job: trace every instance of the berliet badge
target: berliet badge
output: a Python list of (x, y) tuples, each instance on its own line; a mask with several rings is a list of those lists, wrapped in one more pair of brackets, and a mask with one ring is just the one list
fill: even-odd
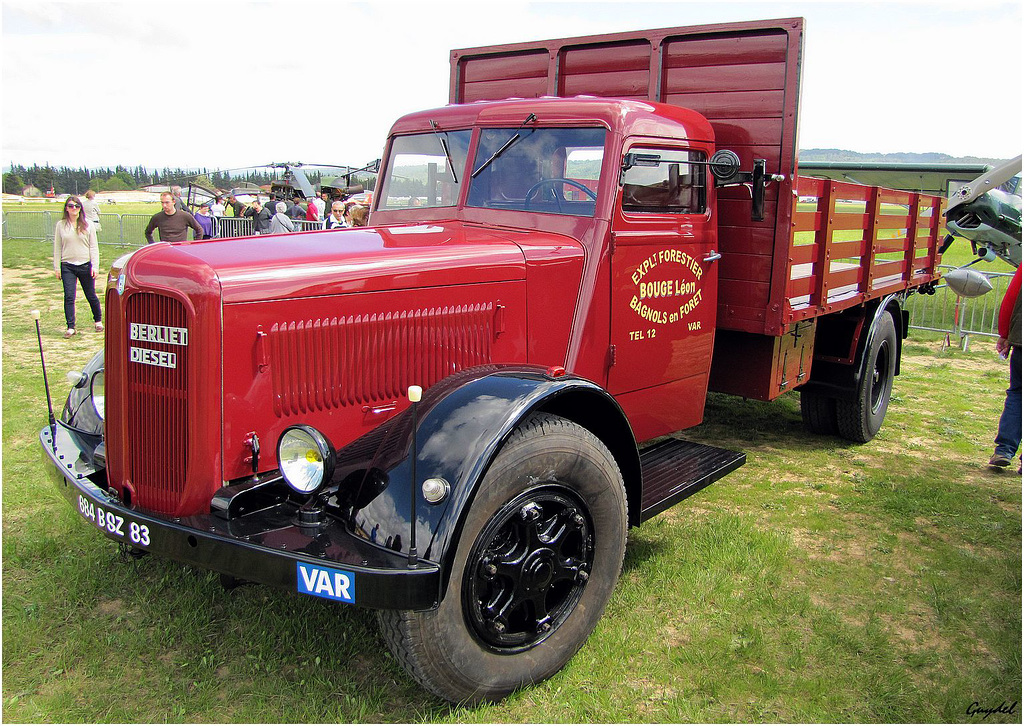
[[(186, 328), (137, 323), (129, 323), (129, 340), (141, 342), (188, 347), (188, 332)], [(177, 354), (173, 352), (130, 346), (129, 351), (129, 360), (134, 363), (138, 363), (165, 368), (176, 368)]]
[(123, 272), (118, 276), (117, 285), (117, 293), (122, 296), (125, 288), (126, 280), (126, 276)]

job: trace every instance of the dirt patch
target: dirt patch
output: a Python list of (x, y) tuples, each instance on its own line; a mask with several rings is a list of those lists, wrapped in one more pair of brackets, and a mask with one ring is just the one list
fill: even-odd
[[(83, 365), (95, 352), (103, 347), (103, 333), (94, 333), (87, 301), (79, 288), (76, 297), (76, 309), (79, 331), (76, 336), (68, 340), (64, 339), (65, 323), (63, 311), (63, 295), (61, 283), (53, 277), (52, 269), (11, 268), (5, 267), (2, 272), (3, 288), (3, 315), (4, 331), (2, 349), (6, 364), (39, 368), (39, 352), (32, 311), (40, 310), (39, 325), (48, 366), (53, 365), (56, 370), (50, 376), (50, 383), (58, 390), (64, 390), (63, 377), (66, 371)], [(106, 275), (100, 274), (96, 281), (97, 294), (103, 303)]]
[(640, 678), (631, 678), (626, 681), (628, 692), (632, 694), (631, 699), (640, 712), (650, 714), (659, 713), (663, 710), (664, 704), (674, 700), (680, 695), (678, 689), (654, 681), (649, 678), (644, 677)]
[(126, 614), (123, 601), (120, 599), (101, 599), (97, 604), (94, 613), (99, 616), (103, 617), (120, 616)]
[(929, 651), (937, 653), (944, 653), (948, 651), (948, 644), (936, 634), (938, 630), (938, 624), (933, 614), (920, 607), (913, 607), (898, 616), (885, 613), (878, 615), (879, 619), (885, 626), (886, 631), (906, 644), (910, 649), (916, 652)]
[(813, 557), (812, 553), (819, 551), (824, 542), (823, 538), (805, 529), (795, 528), (789, 531), (790, 538), (795, 547), (810, 554), (808, 555)]

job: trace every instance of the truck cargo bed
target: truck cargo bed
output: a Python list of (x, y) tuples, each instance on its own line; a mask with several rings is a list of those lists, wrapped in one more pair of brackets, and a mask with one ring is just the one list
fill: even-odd
[(766, 159), (768, 173), (786, 177), (766, 186), (764, 220), (752, 221), (750, 191), (742, 186), (719, 189), (718, 231), (721, 250), (717, 323), (719, 329), (773, 336), (783, 335), (792, 323), (860, 303), (937, 278), (941, 199), (935, 197), (797, 176), (799, 107), (804, 20), (793, 18), (570, 38), (452, 51), (450, 101), (458, 103), (519, 97), (590, 95), (656, 101), (693, 109), (707, 118), (714, 129), (716, 146), (737, 152), (743, 169), (751, 169), (754, 159)]

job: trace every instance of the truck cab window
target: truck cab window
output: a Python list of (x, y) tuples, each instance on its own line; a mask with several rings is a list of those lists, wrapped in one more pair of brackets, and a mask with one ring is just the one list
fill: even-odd
[(640, 148), (632, 148), (623, 165), (623, 185), (622, 210), (632, 212), (703, 214), (706, 208), (705, 166), (696, 162), (703, 162), (706, 158), (705, 153), (695, 151)]
[[(482, 130), (473, 166), (478, 172), (471, 180), (467, 206), (581, 216), (595, 215), (598, 181), (603, 157), (606, 132), (600, 128), (500, 128)], [(517, 132), (519, 136), (512, 144), (506, 145)], [(504, 151), (490, 159), (504, 145)]]
[[(410, 208), (440, 207), (455, 206), (459, 197), (459, 191), (471, 136), (471, 130), (462, 130), (420, 134), (396, 137), (392, 144), (385, 172), (379, 209), (390, 210)], [(451, 157), (450, 165), (441, 141), (442, 137), (446, 141)], [(452, 176), (452, 165), (456, 175)]]

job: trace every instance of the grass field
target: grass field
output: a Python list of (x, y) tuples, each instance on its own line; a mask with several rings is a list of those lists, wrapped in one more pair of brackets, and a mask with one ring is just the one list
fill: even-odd
[[(969, 352), (940, 349), (938, 336), (909, 340), (885, 426), (873, 442), (860, 446), (803, 433), (797, 397), (789, 394), (770, 404), (712, 395), (704, 422), (685, 437), (748, 452), (748, 465), (630, 533), (623, 575), (597, 631), (561, 673), (496, 705), (465, 709), (440, 703), (415, 686), (385, 650), (368, 612), (255, 585), (224, 592), (215, 575), (154, 557), (131, 561), (81, 519), (43, 477), (37, 436), (47, 419), (31, 310), (38, 307), (57, 407), (64, 401), (64, 371), (82, 365), (102, 341), (90, 331), (64, 342), (59, 284), (51, 276), (46, 244), (5, 241), (3, 254), (3, 719), (9, 722), (799, 722), (1021, 722), (1021, 479), (1013, 472), (991, 472), (986, 466), (1006, 384), (1006, 369), (988, 340), (977, 339)], [(977, 712), (1016, 703), (1012, 715)], [(80, 295), (79, 316), (89, 319)]]
[[(160, 210), (159, 201), (149, 202), (132, 202), (112, 204), (107, 203), (99, 196), (100, 214), (152, 214)], [(49, 211), (59, 216), (63, 210), (62, 202), (27, 201), (20, 204), (13, 204), (5, 206), (5, 211), (14, 212), (28, 212)]]

